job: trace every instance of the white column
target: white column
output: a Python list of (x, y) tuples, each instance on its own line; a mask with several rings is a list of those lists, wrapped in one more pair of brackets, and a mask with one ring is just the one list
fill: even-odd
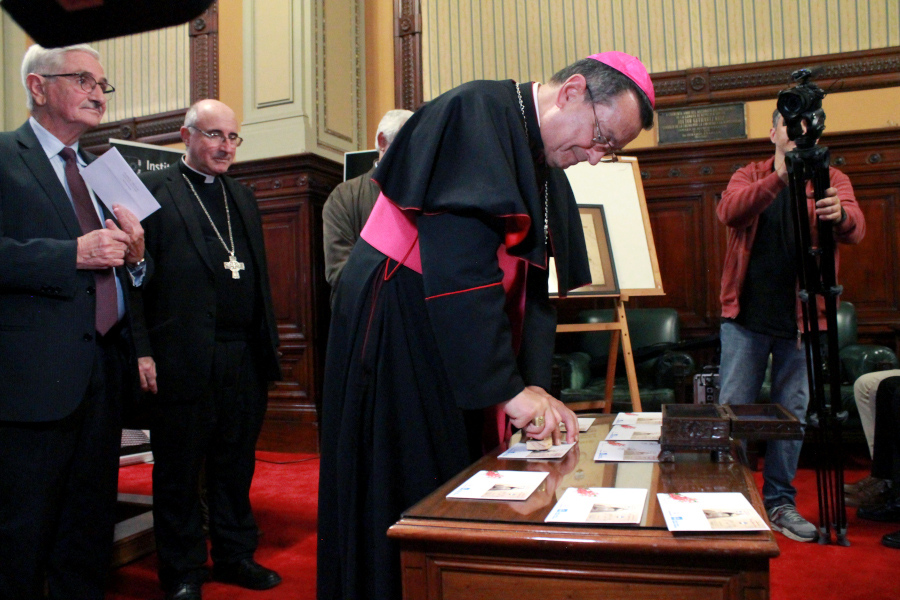
[(240, 132), (245, 142), (241, 148), (241, 161), (311, 152), (342, 162), (343, 152), (361, 149), (365, 143), (365, 125), (364, 0), (244, 0), (243, 7), (244, 121)]

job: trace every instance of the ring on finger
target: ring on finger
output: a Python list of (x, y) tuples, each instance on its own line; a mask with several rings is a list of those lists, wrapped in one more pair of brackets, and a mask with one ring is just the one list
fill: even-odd
[(545, 424), (545, 418), (543, 415), (539, 415), (533, 419), (532, 423), (534, 426), (543, 428)]

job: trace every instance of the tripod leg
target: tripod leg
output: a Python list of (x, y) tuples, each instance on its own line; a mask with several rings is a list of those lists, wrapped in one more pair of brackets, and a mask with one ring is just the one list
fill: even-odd
[[(843, 454), (841, 424), (837, 417), (840, 404), (840, 366), (838, 355), (836, 312), (837, 299), (842, 289), (836, 284), (835, 249), (831, 222), (817, 221), (818, 244), (814, 244), (810, 230), (810, 216), (806, 196), (806, 182), (812, 180), (816, 198), (823, 198), (830, 184), (828, 170), (829, 156), (827, 148), (816, 147), (788, 152), (786, 159), (794, 220), (798, 272), (801, 294), (811, 404), (813, 417), (810, 421), (813, 427), (817, 455), (816, 462), (817, 491), (819, 506), (819, 544), (831, 544), (831, 530), (834, 529), (838, 545), (848, 546), (846, 511), (843, 494)], [(831, 395), (830, 407), (826, 405), (825, 380), (819, 334), (819, 297), (823, 299), (827, 337), (828, 378)]]

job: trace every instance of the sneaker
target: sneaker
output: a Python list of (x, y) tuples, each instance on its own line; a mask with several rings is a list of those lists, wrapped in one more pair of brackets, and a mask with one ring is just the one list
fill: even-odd
[(795, 506), (791, 504), (784, 504), (779, 506), (773, 507), (767, 510), (767, 514), (771, 524), (772, 529), (781, 533), (790, 539), (800, 542), (810, 542), (817, 539), (817, 528), (798, 513)]

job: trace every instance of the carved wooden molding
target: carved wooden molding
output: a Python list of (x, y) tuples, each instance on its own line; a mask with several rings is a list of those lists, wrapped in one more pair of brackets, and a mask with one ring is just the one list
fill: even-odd
[[(81, 142), (88, 151), (98, 154), (105, 152), (109, 148), (108, 141), (109, 137), (162, 145), (181, 142), (179, 131), (184, 119), (187, 107), (183, 109), (141, 117), (126, 119), (104, 124), (92, 130), (81, 137)], [(218, 98), (219, 91), (218, 60), (218, 2), (213, 2), (206, 11), (191, 21), (189, 34), (190, 48), (190, 62), (191, 102), (206, 98)]]
[(699, 104), (767, 99), (774, 99), (778, 92), (791, 84), (791, 72), (801, 68), (822, 69), (814, 78), (817, 84), (827, 91), (842, 91), (872, 89), (900, 85), (900, 46), (880, 49), (718, 67), (694, 69), (653, 74), (657, 108), (668, 108)]
[(179, 133), (187, 109), (182, 109), (149, 116), (121, 120), (111, 123), (100, 125), (81, 136), (80, 140), (82, 145), (89, 151), (96, 154), (101, 154), (109, 148), (108, 139), (114, 138), (147, 143), (162, 144), (175, 143), (181, 141)]
[[(316, 199), (322, 196), (326, 197), (342, 179), (342, 165), (311, 153), (235, 163), (229, 170), (228, 174), (252, 188), (258, 200), (295, 194), (312, 192), (317, 194)], [(324, 197), (320, 202), (324, 204)]]
[(395, 103), (397, 107), (414, 110), (422, 104), (423, 98), (421, 53), (422, 55), (421, 16), (420, 2), (416, 0), (395, 0), (394, 46), (395, 50)]
[[(821, 68), (822, 72), (815, 77), (815, 82), (827, 91), (834, 85), (833, 91), (861, 90), (895, 86), (900, 86), (900, 47), (896, 47), (726, 66), (673, 71), (651, 74), (656, 94), (656, 109), (663, 109), (692, 105), (765, 99), (774, 99), (778, 91), (790, 85), (792, 72), (801, 68)], [(420, 2), (413, 0), (395, 0), (395, 97), (397, 105), (413, 111), (423, 103), (422, 74), (422, 47)]]
[(191, 103), (206, 98), (218, 98), (219, 88), (218, 65), (218, 2), (214, 2), (209, 8), (191, 22), (189, 33), (191, 52)]

